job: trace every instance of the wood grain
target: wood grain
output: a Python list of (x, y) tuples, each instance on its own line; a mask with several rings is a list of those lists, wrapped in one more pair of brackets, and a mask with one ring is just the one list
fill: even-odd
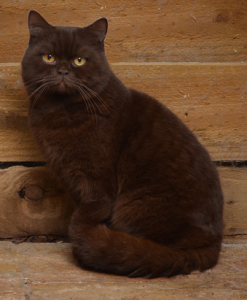
[(0, 238), (23, 237), (33, 235), (49, 235), (47, 234), (62, 236), (66, 235), (73, 207), (72, 201), (68, 195), (50, 176), (45, 167), (28, 168), (21, 166), (16, 166), (4, 170), (0, 170), (0, 189), (1, 193), (0, 204)]
[(140, 1), (124, 0), (114, 1), (116, 0), (85, 1), (78, 3), (78, 0), (66, 0), (62, 1), (38, 0), (1, 0), (0, 7), (0, 37), (1, 53), (0, 62), (20, 62), (28, 42), (27, 16), (30, 9), (36, 9), (51, 23), (55, 25), (86, 26), (101, 17), (107, 17), (109, 21), (109, 29), (106, 41), (106, 51), (111, 62), (230, 62), (239, 62), (247, 60), (247, 6), (246, 1), (218, 0), (219, 1), (203, 0), (174, 1), (144, 0)]
[[(4, 238), (23, 237), (33, 235), (58, 235), (62, 236), (66, 235), (70, 217), (73, 209), (72, 199), (58, 185), (50, 176), (45, 167), (41, 167), (29, 168), (21, 166), (15, 166), (4, 170), (0, 170), (0, 188), (1, 192), (0, 203), (0, 238)], [(247, 235), (247, 218), (246, 220), (247, 204), (246, 198), (247, 190), (247, 168), (222, 168), (219, 169), (225, 200), (224, 215), (225, 231), (225, 235)], [(44, 193), (39, 193), (41, 189)]]
[(142, 278), (130, 278), (92, 272), (79, 268), (75, 263), (72, 257), (71, 249), (71, 245), (64, 243), (56, 244), (50, 243), (42, 244), (24, 243), (17, 245), (7, 242), (0, 242), (0, 290), (4, 300), (9, 299), (19, 300), (28, 299), (27, 294), (31, 299), (40, 300), (50, 300), (54, 299), (65, 300), (71, 299), (94, 300), (137, 300), (141, 299), (146, 300), (185, 300), (196, 300), (200, 299), (205, 300), (226, 300), (247, 299), (247, 293), (246, 287), (247, 283), (247, 242), (238, 243), (238, 239), (229, 244), (224, 242), (220, 256), (219, 264), (214, 268), (201, 273), (197, 272), (184, 276), (178, 276), (171, 278), (159, 278), (150, 280)]
[[(220, 64), (190, 63), (179, 63), (175, 64), (165, 63), (118, 63), (112, 65), (113, 70), (126, 85), (146, 92), (158, 99), (176, 113), (196, 135), (202, 143), (209, 151), (214, 160), (247, 160), (247, 77), (247, 64), (229, 63)], [(0, 161), (42, 161), (43, 159), (28, 128), (27, 117), (28, 99), (21, 80), (19, 64), (0, 64)]]
[(184, 276), (178, 276), (171, 278), (159, 278), (150, 280), (142, 278), (130, 278), (87, 271), (78, 267), (72, 257), (71, 245), (64, 243), (55, 244), (51, 243), (42, 244), (24, 243), (17, 245), (7, 242), (0, 242), (0, 289), (3, 300), (21, 300), (31, 298), (38, 300), (50, 300), (54, 299), (65, 300), (71, 299), (94, 300), (137, 300), (141, 299), (146, 300), (199, 300), (226, 300), (247, 299), (247, 275), (246, 271), (247, 265), (247, 241), (240, 243), (236, 239), (232, 243), (224, 243), (221, 251), (219, 264), (214, 268), (201, 273), (197, 272)]
[(247, 187), (247, 168), (219, 168), (222, 186), (224, 194), (225, 202), (224, 211), (225, 233), (227, 235), (247, 234)]

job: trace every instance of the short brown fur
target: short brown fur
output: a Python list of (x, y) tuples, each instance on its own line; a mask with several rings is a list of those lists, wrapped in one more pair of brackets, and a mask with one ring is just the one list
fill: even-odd
[[(179, 274), (188, 274), (194, 270), (204, 271), (217, 263), (221, 246), (223, 226), (222, 218), (223, 198), (217, 171), (207, 152), (188, 128), (168, 109), (155, 99), (145, 94), (126, 87), (113, 73), (107, 61), (104, 48), (104, 40), (107, 30), (107, 21), (103, 18), (87, 27), (56, 27), (49, 24), (36, 11), (31, 11), (29, 15), (30, 41), (22, 61), (22, 76), (30, 98), (29, 119), (31, 128), (52, 173), (60, 179), (73, 196), (76, 208), (72, 217), (69, 232), (74, 254), (81, 266), (89, 269), (133, 277), (145, 277), (150, 278), (162, 276), (170, 277)], [(76, 66), (73, 61), (76, 56), (86, 58), (84, 65)], [(55, 58), (54, 63), (46, 63), (42, 57), (46, 54), (52, 54)]]

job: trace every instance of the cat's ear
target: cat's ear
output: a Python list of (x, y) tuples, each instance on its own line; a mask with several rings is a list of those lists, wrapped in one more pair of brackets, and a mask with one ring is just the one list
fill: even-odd
[(47, 28), (51, 26), (37, 11), (33, 10), (32, 9), (29, 13), (28, 20), (28, 26), (30, 34), (30, 36), (36, 36), (40, 33), (47, 29)]
[(103, 42), (106, 36), (107, 31), (108, 27), (108, 22), (106, 18), (102, 18), (96, 21), (92, 24), (89, 27), (91, 32), (92, 32), (96, 35), (100, 42)]

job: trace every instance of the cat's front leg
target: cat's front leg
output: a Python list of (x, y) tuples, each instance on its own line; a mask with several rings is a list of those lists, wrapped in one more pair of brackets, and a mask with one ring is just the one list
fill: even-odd
[(63, 176), (68, 179), (65, 184), (67, 184), (69, 190), (70, 190), (75, 202), (75, 209), (78, 213), (83, 223), (93, 224), (92, 225), (106, 222), (106, 220), (110, 220), (117, 196), (116, 181), (108, 179), (113, 177), (111, 172), (104, 171), (105, 169), (103, 169), (104, 176), (100, 174), (100, 170), (96, 169), (89, 159), (87, 169), (88, 170), (75, 170), (72, 168), (70, 169), (70, 173), (75, 173), (70, 177), (66, 174)]

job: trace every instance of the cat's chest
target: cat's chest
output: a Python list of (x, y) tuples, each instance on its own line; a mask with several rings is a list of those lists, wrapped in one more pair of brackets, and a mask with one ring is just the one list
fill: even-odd
[(38, 142), (46, 147), (49, 145), (57, 145), (55, 146), (64, 148), (70, 147), (75, 143), (82, 146), (102, 144), (108, 140), (114, 127), (109, 119), (102, 116), (91, 114), (81, 109), (72, 109), (68, 110), (63, 108), (59, 110), (50, 108), (45, 110), (36, 110), (30, 111), (29, 118), (31, 127)]
[(79, 112), (74, 114), (61, 113), (58, 116), (55, 112), (51, 112), (38, 117), (34, 114), (30, 114), (30, 123), (36, 139), (43, 153), (46, 160), (50, 162), (54, 166), (60, 166), (65, 165), (67, 166), (71, 163), (73, 167), (75, 162), (85, 162), (94, 169), (95, 165), (99, 165), (103, 162), (111, 165), (113, 160), (115, 161), (119, 151), (116, 135), (116, 131), (113, 120), (110, 118), (99, 116), (95, 120), (95, 116), (84, 114)]
[(88, 127), (92, 122), (92, 117), (83, 109), (77, 108), (71, 109), (67, 109), (62, 106), (60, 107), (51, 107), (47, 107), (43, 108), (30, 110), (29, 114), (29, 118), (31, 127), (37, 130), (41, 130), (49, 132), (60, 130), (65, 131), (77, 128), (83, 126)]

